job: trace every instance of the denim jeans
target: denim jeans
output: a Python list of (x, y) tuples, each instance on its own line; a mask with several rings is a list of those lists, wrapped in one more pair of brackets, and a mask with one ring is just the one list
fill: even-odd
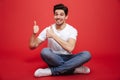
[(68, 55), (60, 54), (53, 53), (51, 49), (47, 48), (44, 48), (41, 52), (41, 56), (43, 60), (47, 63), (51, 70), (53, 76), (54, 75), (59, 75), (66, 74), (70, 74), (74, 72), (75, 68), (79, 67), (90, 60), (91, 58), (91, 56), (89, 52), (87, 51), (83, 51), (77, 54), (72, 54)]

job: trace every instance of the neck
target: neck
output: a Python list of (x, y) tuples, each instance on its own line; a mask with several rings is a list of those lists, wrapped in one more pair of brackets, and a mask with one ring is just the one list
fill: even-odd
[(61, 24), (63, 25), (56, 25), (56, 29), (59, 30), (61, 30), (65, 28), (66, 24), (66, 23)]

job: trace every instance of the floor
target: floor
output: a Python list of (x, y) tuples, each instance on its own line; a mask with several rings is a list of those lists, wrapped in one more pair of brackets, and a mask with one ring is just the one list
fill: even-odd
[(12, 55), (13, 54), (9, 54), (0, 56), (0, 80), (120, 80), (120, 71), (119, 56), (107, 55), (102, 55), (98, 56), (97, 54), (97, 56), (93, 55), (93, 57), (90, 62), (86, 63), (85, 65), (90, 67), (91, 69), (91, 73), (87, 75), (83, 74), (70, 75), (60, 76), (52, 76), (46, 77), (36, 78), (33, 76), (34, 70), (40, 67), (46, 67), (47, 65), (43, 62), (41, 58), (40, 59), (38, 54), (26, 55), (27, 57), (21, 55), (17, 55), (21, 53), (18, 53), (16, 54)]

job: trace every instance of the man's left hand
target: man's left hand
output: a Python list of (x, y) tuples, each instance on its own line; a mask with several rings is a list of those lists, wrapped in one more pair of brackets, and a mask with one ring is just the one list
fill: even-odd
[(51, 28), (49, 29), (47, 29), (46, 33), (46, 37), (49, 38), (53, 38), (54, 34), (55, 36), (53, 29)]

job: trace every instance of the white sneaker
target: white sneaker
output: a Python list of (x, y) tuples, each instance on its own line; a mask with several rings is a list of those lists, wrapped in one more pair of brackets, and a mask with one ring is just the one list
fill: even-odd
[(76, 68), (74, 72), (75, 73), (81, 73), (86, 74), (90, 73), (90, 68), (89, 68), (85, 66), (81, 66), (77, 68)]
[(50, 68), (48, 68), (42, 69), (40, 68), (36, 70), (34, 74), (35, 78), (36, 77), (48, 76), (52, 75)]

